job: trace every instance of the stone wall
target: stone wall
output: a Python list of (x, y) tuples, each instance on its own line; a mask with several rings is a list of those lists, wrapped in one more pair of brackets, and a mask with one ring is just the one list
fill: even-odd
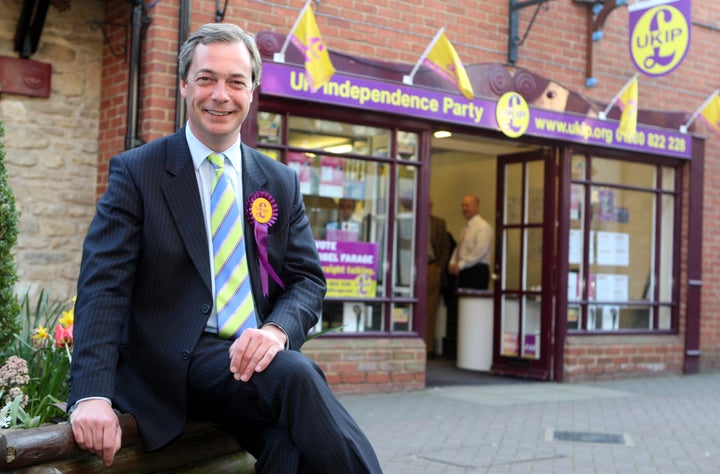
[[(51, 297), (64, 300), (74, 295), (81, 254), (81, 245), (94, 210), (98, 147), (97, 143), (102, 61), (103, 34), (98, 26), (104, 21), (102, 0), (73, 0), (68, 10), (60, 11), (52, 5), (49, 9), (37, 52), (30, 59), (52, 64), (51, 93), (48, 99), (4, 93), (0, 93), (0, 115), (5, 125), (6, 163), (10, 184), (15, 194), (17, 207), (21, 212), (16, 256), (19, 280), (17, 292), (20, 296), (27, 290), (34, 294), (42, 288), (50, 292)], [(22, 1), (0, 0), (0, 55), (17, 58), (19, 54), (12, 49)]]

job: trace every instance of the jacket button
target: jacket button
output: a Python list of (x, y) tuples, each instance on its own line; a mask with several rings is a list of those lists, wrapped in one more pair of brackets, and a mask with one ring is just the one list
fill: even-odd
[(203, 304), (201, 307), (201, 311), (203, 314), (207, 314), (210, 313), (211, 309), (211, 306), (207, 304)]
[(181, 352), (181, 356), (183, 360), (188, 360), (190, 356), (190, 352), (187, 350), (182, 350)]

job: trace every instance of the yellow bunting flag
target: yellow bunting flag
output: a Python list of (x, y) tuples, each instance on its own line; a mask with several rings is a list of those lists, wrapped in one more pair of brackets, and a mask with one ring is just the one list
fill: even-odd
[(455, 49), (444, 33), (444, 29), (441, 29), (436, 36), (427, 53), (424, 60), (424, 64), (440, 76), (453, 83), (468, 100), (472, 100), (474, 96), (474, 91), (464, 67)]
[(716, 92), (714, 95), (700, 111), (700, 115), (707, 124), (716, 132), (720, 133), (720, 96)]
[(638, 102), (638, 84), (637, 75), (629, 81), (619, 95), (616, 101), (622, 112), (620, 119), (618, 130), (621, 135), (628, 138), (634, 138), (637, 128)]
[(291, 40), (296, 47), (302, 52), (304, 56), (306, 76), (312, 92), (316, 91), (331, 79), (336, 70), (332, 63), (325, 43), (320, 33), (313, 11), (308, 1), (303, 9), (291, 33)]

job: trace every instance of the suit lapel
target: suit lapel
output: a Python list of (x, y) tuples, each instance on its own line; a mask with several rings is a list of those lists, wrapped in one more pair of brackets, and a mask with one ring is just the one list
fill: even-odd
[[(265, 187), (267, 183), (267, 179), (258, 162), (255, 150), (243, 144), (241, 145), (242, 161), (242, 175), (243, 201), (241, 204), (243, 212), (246, 204), (253, 193)], [(257, 246), (254, 235), (254, 228), (246, 218), (244, 221), (244, 233), (246, 240), (246, 248), (248, 267), (251, 278), (252, 290), (258, 311), (260, 316), (264, 316), (262, 309), (264, 305), (260, 304), (264, 299), (259, 271), (259, 260)]]
[(187, 250), (209, 291), (212, 291), (211, 274), (206, 229), (195, 171), (189, 149), (185, 137), (185, 130), (181, 129), (168, 140), (165, 169), (169, 175), (161, 187), (168, 206)]
[(242, 143), (241, 147), (242, 159), (243, 201), (246, 202), (251, 194), (259, 189), (267, 183), (267, 179), (260, 166), (257, 159), (256, 151)]

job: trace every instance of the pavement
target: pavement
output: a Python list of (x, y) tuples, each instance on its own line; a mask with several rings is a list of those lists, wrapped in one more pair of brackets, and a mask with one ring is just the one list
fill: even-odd
[(696, 375), (652, 377), (588, 383), (561, 383), (529, 381), (495, 376), (491, 383), (432, 386), (422, 391), (384, 394), (340, 395), (340, 399), (365, 432), (375, 449), (385, 474), (460, 473), (720, 473), (720, 372)]

